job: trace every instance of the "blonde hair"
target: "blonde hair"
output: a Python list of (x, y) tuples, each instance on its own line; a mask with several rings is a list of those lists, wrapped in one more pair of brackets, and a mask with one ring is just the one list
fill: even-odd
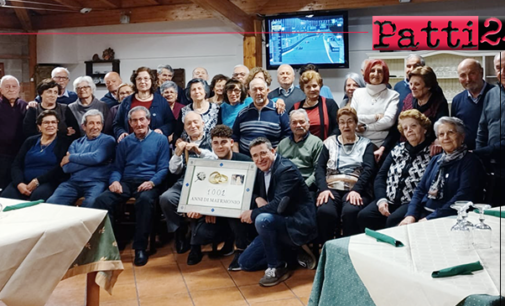
[(401, 112), (398, 118), (398, 122), (399, 122), (397, 127), (400, 133), (404, 136), (403, 131), (402, 124), (401, 126), (400, 121), (404, 119), (411, 118), (417, 120), (422, 127), (428, 132), (431, 128), (431, 122), (429, 118), (428, 118), (422, 113), (416, 109), (412, 109)]

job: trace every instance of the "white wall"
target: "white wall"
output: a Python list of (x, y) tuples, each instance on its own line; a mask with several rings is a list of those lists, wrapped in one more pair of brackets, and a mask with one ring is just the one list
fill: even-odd
[[(210, 76), (220, 73), (230, 76), (234, 65), (243, 62), (242, 36), (237, 34), (201, 34), (179, 35), (146, 34), (110, 35), (69, 35), (38, 35), (38, 63), (59, 63), (69, 67), (72, 80), (85, 73), (84, 61), (91, 60), (92, 55), (96, 53), (100, 55), (108, 47), (114, 49), (116, 58), (121, 60), (121, 77), (128, 81), (132, 71), (141, 66), (155, 67), (159, 64), (170, 64), (173, 68), (185, 68), (187, 82), (191, 77), (191, 71), (198, 66), (206, 66)], [(359, 72), (361, 63), (372, 50), (372, 16), (401, 15), (476, 16), (501, 16), (505, 14), (505, 10), (499, 1), (487, 0), (465, 0), (436, 3), (425, 3), (417, 4), (409, 3), (386, 7), (355, 10), (349, 10), (349, 32), (369, 32), (365, 34), (350, 34), (349, 40), (350, 62), (350, 69), (325, 69), (320, 71), (326, 85), (332, 89), (335, 99), (340, 100), (343, 95), (344, 76), (350, 72)], [(233, 32), (234, 30), (217, 19), (195, 21), (179, 21), (159, 23), (135, 24), (79, 28), (54, 31), (43, 31), (47, 33), (64, 32), (74, 33), (81, 32), (111, 33), (116, 32)], [(102, 87), (95, 96), (101, 97), (107, 91)], [(275, 80), (270, 88), (275, 88), (279, 85)], [(275, 71), (271, 71), (272, 75), (275, 77)]]

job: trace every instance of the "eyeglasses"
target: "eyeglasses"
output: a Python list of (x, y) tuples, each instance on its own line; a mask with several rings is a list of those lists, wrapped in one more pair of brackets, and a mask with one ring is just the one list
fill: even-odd
[(141, 81), (147, 82), (151, 80), (152, 79), (145, 77), (147, 78), (136, 78), (137, 83), (138, 82), (143, 82)]
[(240, 73), (233, 73), (232, 76), (235, 77), (240, 76), (244, 76), (247, 74), (243, 72)]
[(54, 120), (52, 121), (42, 121), (42, 123), (41, 124), (46, 126), (49, 125), (57, 125), (58, 123), (58, 121)]
[(237, 94), (242, 92), (241, 91), (240, 89), (228, 89), (227, 92), (231, 92), (230, 93), (232, 92)]
[(67, 80), (70, 78), (66, 77), (60, 76), (57, 76), (53, 77), (53, 79), (58, 80)]
[(89, 86), (83, 86), (81, 87), (76, 87), (76, 91), (87, 90), (91, 89), (91, 87)]

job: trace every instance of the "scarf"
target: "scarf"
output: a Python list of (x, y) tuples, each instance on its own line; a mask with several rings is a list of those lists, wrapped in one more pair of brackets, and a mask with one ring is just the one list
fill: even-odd
[(443, 189), (445, 184), (445, 180), (446, 166), (452, 162), (462, 159), (467, 153), (467, 148), (465, 144), (463, 145), (450, 154), (443, 152), (441, 157), (437, 162), (439, 165), (437, 174), (435, 178), (430, 186), (428, 193), (428, 198), (430, 199), (439, 200), (443, 198)]
[(387, 90), (387, 88), (385, 84), (371, 85), (373, 84), (366, 84), (366, 89), (369, 95), (373, 97)]

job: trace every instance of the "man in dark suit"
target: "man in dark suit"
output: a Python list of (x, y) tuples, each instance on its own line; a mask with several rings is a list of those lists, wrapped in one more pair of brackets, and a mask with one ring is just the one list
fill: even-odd
[(244, 212), (240, 217), (242, 222), (255, 224), (258, 235), (238, 259), (241, 269), (249, 271), (260, 270), (267, 267), (264, 277), (258, 282), (262, 286), (274, 286), (290, 277), (287, 263), (296, 262), (296, 250), (303, 249), (312, 260), (302, 263), (308, 268), (314, 268), (316, 259), (305, 244), (315, 238), (317, 234), (315, 205), (304, 179), (295, 165), (289, 160), (277, 155), (268, 139), (260, 137), (250, 142), (250, 152), (254, 162), (258, 168), (254, 187), (252, 209)]

